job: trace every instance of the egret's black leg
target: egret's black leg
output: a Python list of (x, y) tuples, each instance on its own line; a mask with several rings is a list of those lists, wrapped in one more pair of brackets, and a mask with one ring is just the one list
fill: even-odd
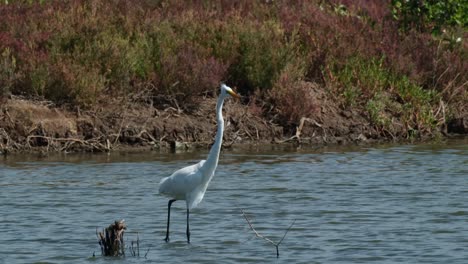
[(175, 199), (171, 199), (173, 200), (169, 200), (168, 205), (168, 210), (167, 227), (166, 236), (164, 240), (167, 242), (169, 242), (169, 234), (170, 218), (170, 212), (172, 203), (176, 201)]
[(190, 243), (190, 238), (189, 223), (189, 210), (187, 207), (187, 228), (186, 232), (187, 238), (187, 242)]

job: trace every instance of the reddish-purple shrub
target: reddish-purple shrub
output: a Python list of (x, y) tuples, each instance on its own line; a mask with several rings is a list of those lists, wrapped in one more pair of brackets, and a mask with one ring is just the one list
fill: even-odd
[(164, 87), (163, 93), (170, 96), (183, 103), (186, 104), (187, 108), (194, 107), (193, 100), (198, 95), (208, 92), (212, 93), (219, 85), (225, 77), (227, 66), (213, 57), (201, 57), (191, 46), (182, 47), (177, 54), (165, 54), (161, 60), (161, 64), (158, 76), (160, 87)]
[[(9, 49), (4, 65), (15, 64), (13, 72), (4, 70), (10, 92), (36, 96), (43, 96), (58, 103), (92, 104), (98, 95), (126, 96), (130, 93), (139, 93), (148, 88), (157, 97), (175, 99), (179, 106), (196, 106), (192, 96), (214, 91), (221, 81), (227, 81), (232, 85), (237, 85), (243, 94), (253, 94), (273, 104), (284, 122), (293, 124), (299, 117), (313, 114), (314, 104), (303, 81), (325, 85), (330, 78), (324, 78), (324, 74), (350, 67), (351, 58), (358, 57), (363, 61), (379, 61), (383, 72), (396, 76), (408, 77), (411, 84), (443, 92), (444, 98), (457, 100), (467, 81), (466, 43), (447, 43), (422, 32), (400, 32), (397, 24), (390, 15), (389, 0), (273, 1), (224, 0), (218, 1), (148, 1), (144, 0), (94, 1), (77, 0), (53, 1), (29, 4), (24, 1), (16, 1), (8, 5), (0, 4), (0, 54)], [(338, 80), (335, 91), (344, 85)], [(289, 106), (297, 100), (299, 107)]]
[(301, 75), (300, 70), (290, 65), (281, 74), (271, 90), (268, 93), (269, 98), (274, 106), (276, 106), (275, 110), (275, 114), (279, 117), (278, 120), (280, 123), (285, 124), (293, 128), (298, 125), (302, 117), (311, 117), (319, 113), (320, 109), (313, 92), (314, 84), (300, 80), (297, 76)]

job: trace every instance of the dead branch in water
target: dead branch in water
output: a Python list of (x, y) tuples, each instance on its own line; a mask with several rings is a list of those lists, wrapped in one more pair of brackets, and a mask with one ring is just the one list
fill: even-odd
[[(139, 234), (137, 231), (137, 239), (135, 244), (135, 241), (131, 241), (130, 251), (133, 257), (134, 256), (138, 256), (138, 257), (140, 256), (139, 247)], [(135, 246), (136, 243), (136, 248)], [(146, 259), (146, 254), (145, 257)]]
[[(116, 221), (108, 227), (102, 230), (102, 232), (98, 232), (98, 229), (96, 227), (96, 234), (101, 250), (101, 256), (125, 256), (125, 250), (124, 233), (127, 229), (124, 219), (119, 221)], [(140, 249), (139, 232), (126, 231), (129, 233), (136, 233), (136, 241), (131, 240), (130, 246), (128, 246), (131, 256), (136, 257), (140, 257)], [(95, 255), (93, 252), (93, 258)], [(146, 257), (147, 252), (144, 257)]]
[(126, 227), (124, 220), (119, 220), (121, 221), (116, 221), (107, 228), (102, 231), (98, 233), (96, 227), (96, 231), (98, 238), (98, 242), (101, 248), (101, 252), (103, 256), (125, 256), (124, 244), (124, 240), (123, 238)]
[(268, 238), (262, 235), (255, 230), (252, 224), (249, 219), (245, 213), (243, 209), (240, 209), (251, 230), (254, 232), (255, 236), (263, 239), (269, 243), (275, 246), (276, 250), (277, 258), (279, 258), (279, 246), (282, 242), (294, 224), (296, 220), (295, 218), (293, 221), (287, 229), (284, 234), (282, 238), (277, 242), (275, 242)]

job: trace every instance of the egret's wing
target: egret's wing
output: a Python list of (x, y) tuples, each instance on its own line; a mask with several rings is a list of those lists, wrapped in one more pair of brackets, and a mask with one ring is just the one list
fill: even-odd
[(159, 188), (159, 192), (181, 200), (185, 200), (186, 195), (195, 189), (201, 184), (202, 180), (202, 174), (200, 170), (201, 166), (206, 162), (203, 160), (198, 163), (190, 166), (185, 167), (176, 171), (170, 176), (162, 179)]
[(205, 183), (198, 186), (192, 191), (187, 195), (186, 200), (187, 206), (189, 210), (196, 207), (201, 202), (203, 198), (208, 185), (209, 184)]

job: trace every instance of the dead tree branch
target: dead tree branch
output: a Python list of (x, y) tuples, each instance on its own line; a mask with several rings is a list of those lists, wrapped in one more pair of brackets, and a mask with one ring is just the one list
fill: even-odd
[(279, 246), (282, 242), (294, 224), (296, 220), (295, 218), (293, 221), (287, 229), (284, 234), (282, 238), (277, 242), (275, 242), (268, 238), (262, 235), (256, 231), (249, 219), (242, 208), (241, 210), (243, 216), (247, 222), (251, 230), (254, 232), (255, 236), (263, 239), (269, 243), (275, 246), (276, 250), (277, 258), (279, 258)]
[(0, 128), (0, 155), (9, 153), (12, 149), (19, 149), (19, 147), (17, 143), (13, 140), (12, 139), (4, 128)]
[(299, 143), (301, 143), (301, 138), (302, 130), (306, 121), (317, 127), (322, 129), (325, 135), (325, 130), (323, 127), (323, 125), (310, 118), (303, 117), (300, 119), (300, 123), (299, 126), (296, 127), (296, 134), (291, 137), (287, 139), (279, 141), (276, 142), (279, 143), (283, 143), (295, 140)]
[(47, 151), (51, 147), (56, 151), (67, 151), (75, 144), (77, 144), (86, 147), (91, 150), (94, 150), (102, 152), (106, 152), (110, 151), (110, 144), (107, 139), (105, 145), (98, 140), (100, 139), (95, 139), (85, 140), (74, 138), (59, 138), (37, 135), (29, 135), (26, 139), (27, 144), (31, 149), (31, 141), (34, 139), (41, 139), (46, 141), (47, 145)]

